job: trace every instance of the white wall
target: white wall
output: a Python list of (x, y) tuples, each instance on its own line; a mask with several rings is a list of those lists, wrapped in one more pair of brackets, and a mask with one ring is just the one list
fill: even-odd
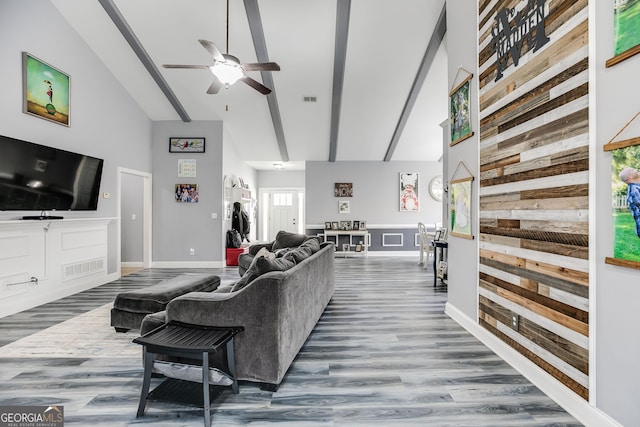
[(260, 188), (305, 188), (305, 171), (286, 171), (284, 170), (270, 171), (261, 170), (256, 172)]
[[(417, 225), (418, 222), (431, 223), (441, 222), (441, 203), (434, 200), (429, 194), (428, 185), (432, 178), (443, 173), (439, 162), (375, 162), (361, 161), (325, 162), (313, 161), (306, 164), (306, 198), (305, 209), (307, 226), (324, 226), (325, 221), (350, 220), (364, 220), (369, 225)], [(420, 172), (418, 188), (420, 207), (420, 212), (399, 212), (399, 176), (401, 172)], [(334, 196), (334, 183), (353, 183), (353, 198), (339, 198)], [(338, 200), (350, 200), (350, 213), (341, 215), (338, 210)]]
[[(475, 322), (477, 321), (478, 299), (478, 271), (477, 262), (472, 264), (468, 260), (478, 260), (479, 220), (479, 145), (478, 113), (477, 30), (477, 2), (471, 8), (467, 0), (447, 0), (447, 30), (446, 37), (449, 67), (448, 72), (450, 89), (456, 86), (468, 75), (465, 71), (457, 69), (462, 67), (474, 74), (470, 89), (472, 129), (475, 133), (472, 137), (451, 147), (445, 142), (447, 167), (446, 186), (452, 180), (466, 177), (469, 173), (460, 165), (462, 161), (475, 177), (472, 183), (472, 204), (471, 208), (473, 241), (453, 236), (449, 237), (448, 260), (450, 267), (448, 271), (448, 304), (454, 307)], [(449, 139), (447, 129), (445, 133)]]
[[(249, 237), (252, 242), (257, 234), (258, 222), (256, 216), (258, 191), (257, 184), (257, 171), (245, 163), (237, 152), (233, 144), (233, 139), (226, 130), (223, 130), (224, 139), (223, 148), (223, 176), (229, 176), (236, 185), (240, 177), (249, 187), (253, 201), (248, 207), (245, 205), (249, 215), (251, 224)], [(224, 220), (222, 224), (222, 232), (224, 236), (227, 230), (231, 229), (231, 220)], [(219, 244), (223, 251), (225, 244), (225, 238)]]
[[(110, 199), (100, 198), (96, 212), (65, 212), (61, 214), (67, 218), (94, 217), (117, 217), (117, 166), (151, 173), (151, 121), (91, 50), (62, 17), (54, 6), (47, 0), (33, 0), (11, 1), (2, 0), (0, 5), (0, 91), (3, 100), (0, 104), (0, 134), (105, 159), (100, 192), (110, 192)], [(22, 112), (22, 65), (21, 54), (23, 50), (70, 75), (70, 127), (63, 126), (26, 114)], [(115, 271), (117, 251), (117, 224), (113, 221), (109, 226), (109, 273)], [(23, 212), (0, 212), (0, 220), (17, 218), (29, 213)]]
[[(595, 321), (595, 351), (590, 352), (596, 363), (596, 391), (595, 402), (597, 407), (625, 426), (638, 425), (640, 418), (640, 406), (637, 401), (640, 394), (640, 347), (635, 317), (640, 299), (640, 271), (606, 264), (604, 258), (613, 255), (613, 227), (611, 211), (611, 154), (603, 151), (602, 146), (612, 139), (640, 109), (640, 101), (637, 95), (637, 79), (640, 74), (640, 56), (635, 56), (610, 68), (605, 68), (605, 61), (613, 56), (614, 47), (612, 2), (591, 1), (591, 20), (595, 22), (596, 37), (592, 37), (591, 66), (595, 73), (595, 84), (589, 89), (593, 97), (591, 127), (593, 151), (596, 167), (592, 174), (591, 188), (595, 188), (596, 200), (592, 210), (595, 214), (595, 238), (590, 243), (595, 249), (595, 255), (592, 260), (595, 271), (591, 280), (594, 298), (591, 321)], [(640, 122), (636, 122), (619, 140), (640, 136)]]

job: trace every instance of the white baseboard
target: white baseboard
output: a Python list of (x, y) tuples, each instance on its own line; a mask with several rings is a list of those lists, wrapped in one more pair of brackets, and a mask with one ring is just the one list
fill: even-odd
[(152, 268), (190, 268), (194, 269), (203, 268), (219, 268), (227, 266), (223, 261), (153, 261), (152, 264)]
[(129, 268), (133, 268), (144, 267), (144, 263), (142, 262), (121, 262), (121, 267)]
[(485, 329), (478, 324), (475, 319), (471, 319), (453, 305), (447, 303), (444, 312), (520, 373), (585, 426), (592, 427), (623, 427), (623, 426), (579, 396), (521, 354)]

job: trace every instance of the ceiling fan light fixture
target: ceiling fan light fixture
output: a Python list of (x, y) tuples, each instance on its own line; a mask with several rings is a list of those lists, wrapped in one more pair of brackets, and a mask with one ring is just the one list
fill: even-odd
[[(211, 67), (211, 71), (226, 87), (235, 83), (244, 76), (243, 71), (238, 61), (234, 61), (234, 57), (230, 58), (225, 57), (225, 61), (218, 61)], [(227, 56), (232, 56), (230, 55), (224, 55)]]

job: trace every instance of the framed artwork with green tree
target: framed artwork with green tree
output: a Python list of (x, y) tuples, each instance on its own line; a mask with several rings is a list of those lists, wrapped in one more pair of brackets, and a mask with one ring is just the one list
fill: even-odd
[[(605, 263), (640, 269), (640, 136), (616, 142), (610, 142), (604, 146), (604, 150), (611, 153), (612, 214), (613, 220), (613, 256), (605, 259)], [(640, 114), (639, 112), (618, 134), (614, 139), (624, 131)]]

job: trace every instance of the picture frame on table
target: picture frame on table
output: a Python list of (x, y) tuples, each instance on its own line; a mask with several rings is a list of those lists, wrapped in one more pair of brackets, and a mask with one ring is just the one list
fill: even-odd
[(331, 230), (339, 230), (339, 222), (337, 221), (333, 221), (331, 224)]
[(352, 228), (351, 221), (347, 221), (349, 220), (345, 221), (340, 221), (340, 229), (343, 230), (351, 230)]
[(177, 137), (169, 138), (169, 153), (205, 153), (205, 138), (203, 137), (195, 138)]
[(356, 220), (354, 220), (353, 223), (353, 230), (360, 230), (360, 221)]
[(361, 219), (359, 226), (359, 230), (366, 230), (366, 221), (362, 221)]
[(332, 224), (329, 220), (328, 222), (325, 222), (325, 230), (332, 230)]

